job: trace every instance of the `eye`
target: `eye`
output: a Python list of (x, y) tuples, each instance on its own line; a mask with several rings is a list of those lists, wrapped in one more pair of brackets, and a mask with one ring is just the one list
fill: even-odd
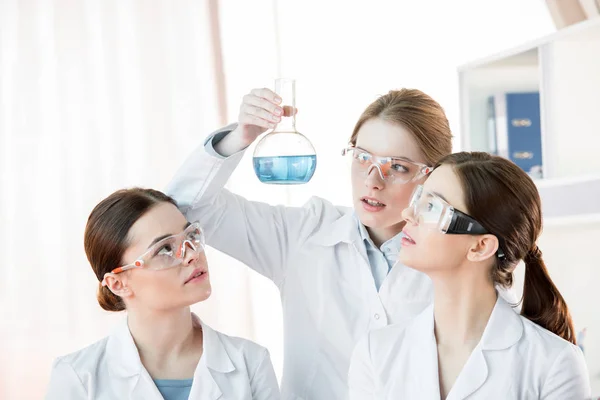
[(369, 154), (364, 152), (361, 152), (356, 154), (356, 159), (361, 163), (363, 163), (369, 160), (370, 159), (370, 155)]
[(156, 251), (155, 255), (168, 256), (173, 256), (174, 250), (173, 252), (173, 247), (171, 243), (167, 243), (162, 246)]
[(428, 212), (433, 210), (434, 206), (434, 204), (430, 201), (428, 201), (426, 207), (426, 211)]
[(191, 241), (194, 242), (199, 242), (201, 238), (201, 233), (199, 229), (194, 229), (187, 234), (186, 239)]
[(392, 169), (396, 172), (404, 173), (408, 173), (409, 172), (409, 168), (402, 164), (396, 163), (392, 165), (391, 168)]

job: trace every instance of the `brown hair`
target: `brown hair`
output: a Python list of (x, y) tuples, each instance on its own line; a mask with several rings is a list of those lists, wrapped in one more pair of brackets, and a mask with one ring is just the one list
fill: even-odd
[(357, 122), (350, 140), (351, 145), (356, 145), (359, 130), (366, 121), (375, 118), (380, 118), (386, 121), (401, 125), (406, 129), (411, 132), (425, 156), (428, 165), (433, 165), (441, 158), (452, 152), (452, 136), (447, 118), (441, 105), (420, 90), (404, 88), (400, 90), (393, 90), (385, 95), (381, 96), (367, 107)]
[[(104, 275), (121, 265), (123, 255), (128, 245), (128, 232), (135, 222), (154, 206), (160, 203), (166, 202), (176, 205), (175, 201), (168, 196), (158, 191), (150, 189), (133, 188), (121, 190), (115, 192), (100, 202), (93, 210), (89, 216), (84, 235), (84, 246), (87, 257), (98, 280), (102, 282)], [(97, 299), (101, 307), (108, 311), (121, 311), (125, 309), (125, 305), (122, 299), (100, 283), (97, 295)]]
[(497, 258), (491, 272), (492, 282), (509, 288), (513, 282), (513, 272), (519, 260), (523, 259), (526, 267), (521, 315), (570, 342), (576, 343), (572, 321), (566, 302), (551, 279), (536, 242), (542, 230), (542, 215), (541, 202), (537, 188), (531, 178), (514, 163), (504, 158), (480, 152), (463, 152), (450, 155), (439, 161), (438, 165), (451, 165), (462, 183), (468, 213), (490, 232), (497, 236), (505, 256)]

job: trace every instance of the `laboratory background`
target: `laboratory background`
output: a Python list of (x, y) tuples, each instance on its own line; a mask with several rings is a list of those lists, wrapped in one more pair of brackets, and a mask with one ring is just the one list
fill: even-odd
[[(544, 231), (538, 243), (552, 277), (570, 307), (578, 337), (588, 365), (593, 395), (600, 397), (600, 15), (599, 0), (317, 0), (0, 0), (0, 399), (41, 399), (45, 392), (54, 358), (85, 347), (109, 334), (123, 314), (104, 312), (95, 300), (98, 283), (84, 254), (83, 231), (91, 209), (116, 189), (137, 186), (164, 189), (182, 162), (213, 130), (236, 121), (242, 97), (254, 87), (273, 88), (276, 77), (296, 79), (297, 129), (313, 143), (319, 162), (311, 180), (304, 185), (267, 185), (256, 179), (250, 148), (226, 188), (250, 199), (276, 204), (301, 205), (316, 194), (336, 204), (351, 206), (349, 161), (340, 155), (363, 108), (391, 89), (417, 88), (432, 96), (445, 108), (454, 136), (453, 151), (478, 150), (506, 154), (518, 126), (536, 129), (537, 135), (515, 159), (537, 181), (544, 209)], [(269, 349), (277, 376), (281, 377), (283, 351), (281, 306), (276, 285), (231, 258), (208, 247), (213, 296), (192, 309), (213, 328), (228, 334), (253, 340)], [(522, 294), (523, 266), (517, 267), (515, 291)], [(525, 114), (510, 119), (511, 102), (517, 102)]]

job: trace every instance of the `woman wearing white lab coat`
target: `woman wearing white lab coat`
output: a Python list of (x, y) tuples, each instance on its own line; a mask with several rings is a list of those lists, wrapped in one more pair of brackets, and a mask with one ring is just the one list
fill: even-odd
[[(240, 109), (239, 123), (212, 134), (184, 163), (167, 189), (189, 220), (200, 220), (205, 229), (209, 245), (241, 261), (275, 283), (280, 290), (284, 324), (284, 366), (281, 386), (283, 398), (319, 400), (343, 399), (348, 397), (347, 375), (351, 355), (357, 341), (371, 329), (410, 319), (424, 309), (432, 300), (432, 286), (426, 275), (398, 264), (393, 267), (400, 249), (400, 233), (404, 223), (401, 213), (408, 203), (414, 187), (423, 181), (437, 160), (451, 152), (451, 135), (447, 119), (440, 105), (424, 93), (410, 89), (392, 91), (379, 98), (366, 109), (356, 125), (345, 153), (351, 158), (352, 209), (336, 206), (321, 198), (314, 197), (303, 207), (283, 207), (250, 201), (223, 188), (242, 157), (245, 149), (261, 134), (281, 121), (284, 110), (275, 94), (266, 88), (246, 95)], [(290, 111), (282, 118), (293, 118)]]
[[(434, 302), (411, 322), (374, 330), (359, 342), (353, 356), (349, 374), (350, 400), (377, 399), (429, 400), (496, 399), (527, 400), (581, 400), (590, 397), (589, 377), (583, 355), (577, 346), (571, 318), (565, 301), (549, 276), (536, 242), (542, 228), (541, 202), (535, 184), (524, 171), (508, 160), (484, 153), (458, 153), (443, 159), (423, 186), (418, 187), (404, 215), (408, 222), (404, 228), (403, 250), (399, 258), (404, 264), (427, 274), (433, 280)], [(511, 305), (497, 295), (495, 285), (511, 286), (513, 269), (522, 258), (526, 264), (521, 316), (514, 312)]]
[(127, 310), (127, 315), (111, 335), (84, 349), (57, 359), (54, 364), (46, 400), (108, 400), (121, 399), (142, 400), (219, 399), (276, 400), (280, 398), (278, 385), (267, 349), (246, 340), (227, 336), (212, 329), (190, 311), (190, 305), (209, 298), (211, 291), (208, 268), (204, 250), (204, 237), (199, 223), (188, 223), (172, 199), (160, 192), (148, 189), (130, 189), (116, 192), (98, 204), (89, 217), (84, 240), (87, 257), (99, 282), (98, 302), (107, 311)]

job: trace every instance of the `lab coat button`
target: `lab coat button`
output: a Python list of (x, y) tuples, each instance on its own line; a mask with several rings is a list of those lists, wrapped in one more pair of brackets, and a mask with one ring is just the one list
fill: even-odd
[(379, 320), (380, 317), (379, 314), (376, 313), (374, 316), (375, 319), (378, 320)]

